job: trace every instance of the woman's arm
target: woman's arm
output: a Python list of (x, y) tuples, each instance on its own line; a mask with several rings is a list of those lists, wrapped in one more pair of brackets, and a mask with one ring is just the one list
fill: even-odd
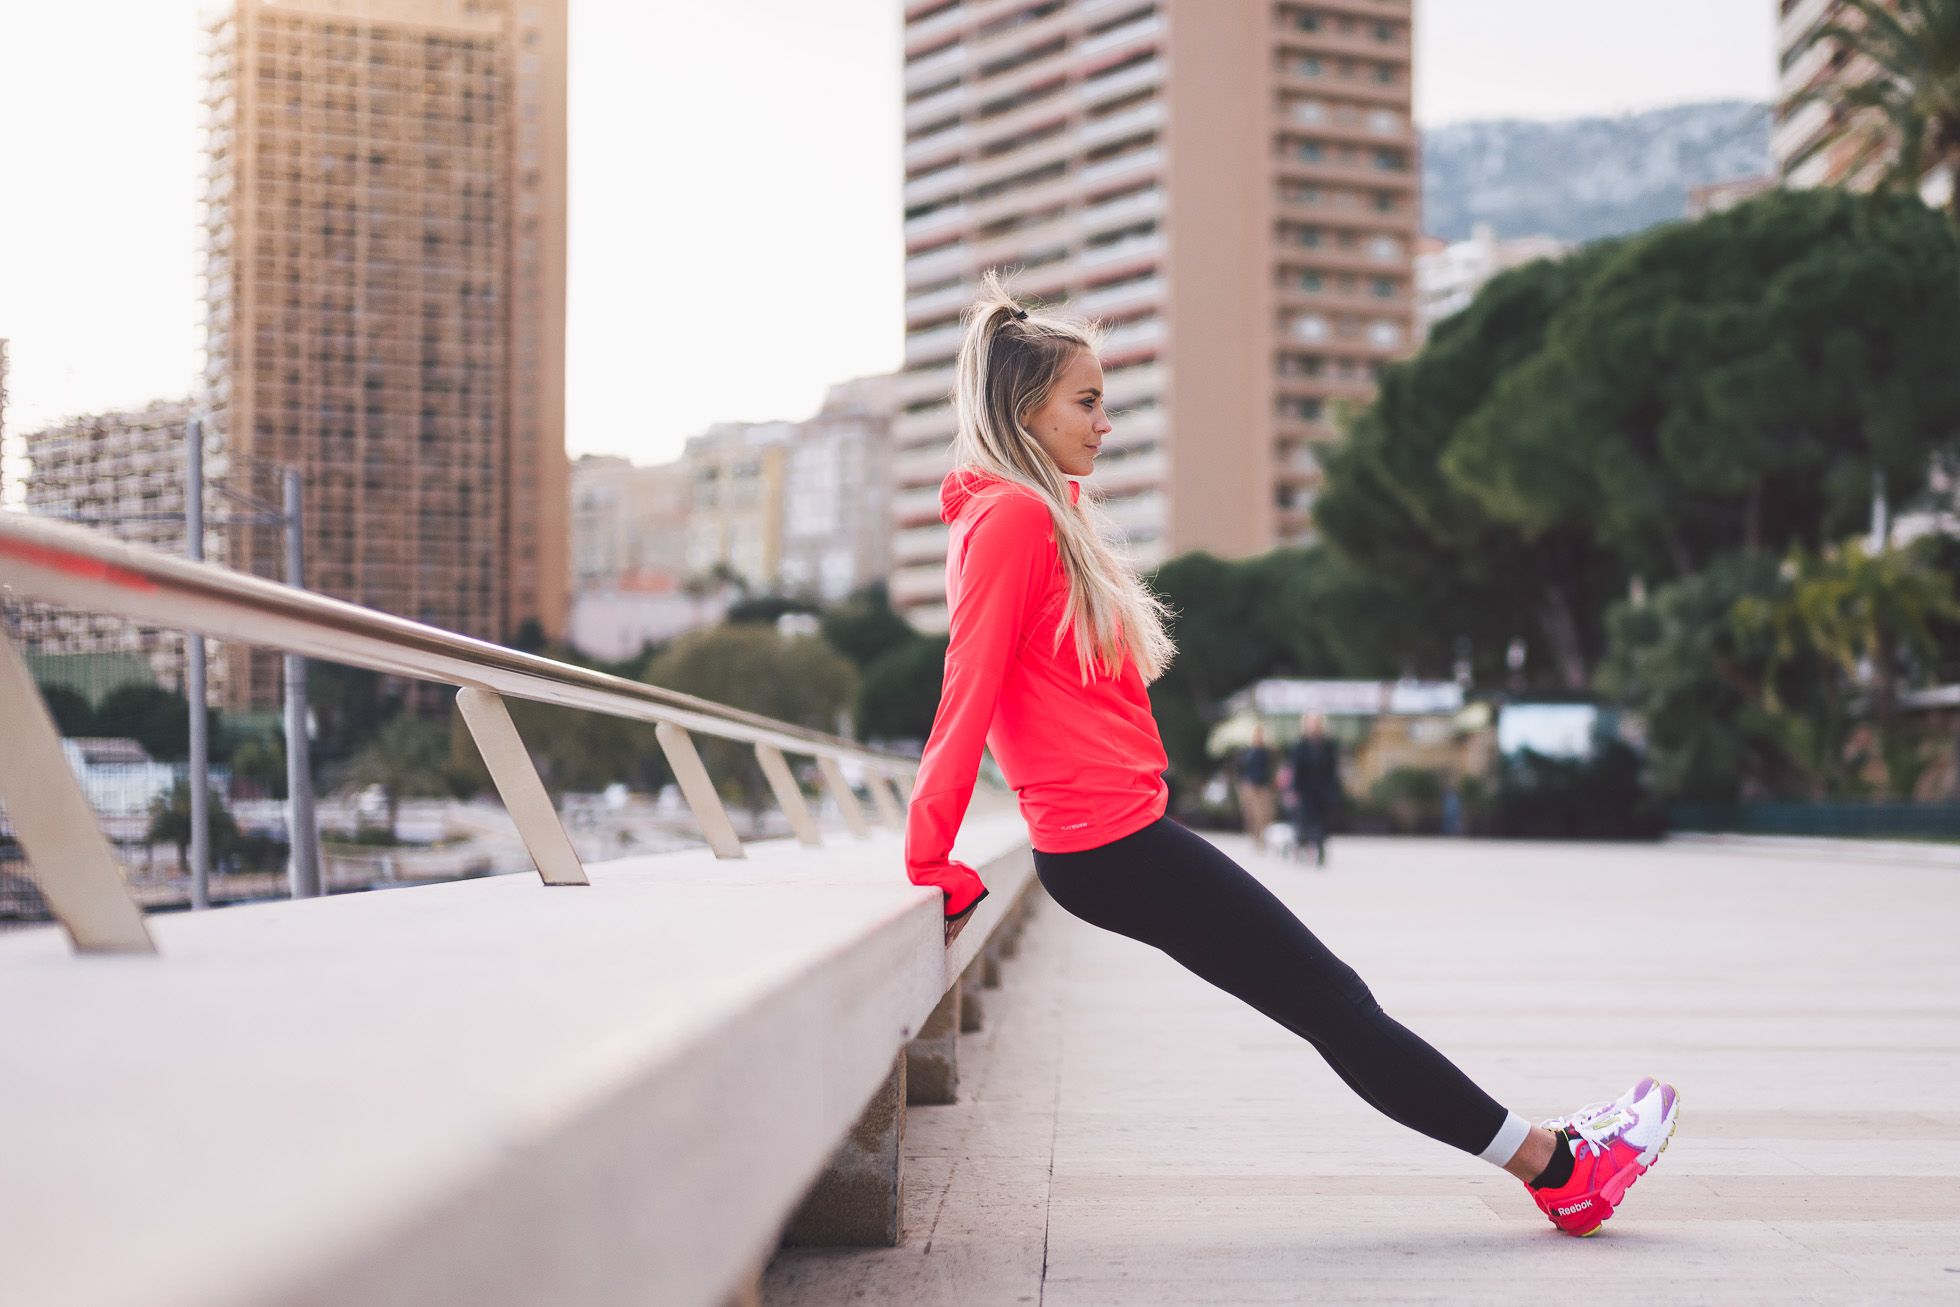
[(950, 859), (950, 852), (968, 804), (1003, 681), (1052, 562), (1052, 519), (1041, 501), (1021, 492), (1003, 492), (975, 500), (969, 510), (978, 514), (966, 534), (950, 600), (950, 631), (941, 696), (909, 807), (906, 840), (906, 870), (913, 883), (937, 885), (944, 890), (946, 916), (959, 916), (988, 892), (974, 869)]

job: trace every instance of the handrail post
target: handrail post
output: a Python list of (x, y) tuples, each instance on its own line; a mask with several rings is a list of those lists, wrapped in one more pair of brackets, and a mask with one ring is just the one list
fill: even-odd
[(827, 790), (849, 830), (857, 837), (864, 838), (869, 835), (869, 827), (857, 797), (844, 777), (838, 759), (828, 754), (818, 756), (818, 765)]
[(868, 780), (868, 785), (878, 810), (880, 823), (902, 831), (906, 824), (905, 812), (896, 795), (889, 777), (881, 771), (871, 771)]
[(745, 858), (745, 852), (687, 730), (670, 722), (659, 722), (656, 727), (656, 736), (687, 802), (709, 846), (720, 859)]
[(474, 686), (459, 688), (456, 701), (508, 813), (512, 817), (544, 883), (551, 885), (587, 885), (588, 879), (501, 696)]
[(23, 659), (6, 630), (0, 624), (0, 720), (8, 724), (8, 741), (0, 751), (0, 799), (4, 799), (34, 880), (52, 912), (79, 951), (155, 953), (155, 945), (114, 854), (75, 775), (61, 751), (59, 733)]
[(820, 834), (802, 793), (781, 751), (772, 745), (759, 742), (754, 746), (758, 761), (773, 791), (799, 842), (808, 847), (818, 847), (822, 843)]

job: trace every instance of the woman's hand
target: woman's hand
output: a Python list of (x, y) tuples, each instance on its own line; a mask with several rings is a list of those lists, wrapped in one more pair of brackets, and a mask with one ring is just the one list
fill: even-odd
[(977, 899), (968, 908), (955, 916), (945, 919), (945, 943), (948, 948), (968, 922), (972, 919), (981, 901)]

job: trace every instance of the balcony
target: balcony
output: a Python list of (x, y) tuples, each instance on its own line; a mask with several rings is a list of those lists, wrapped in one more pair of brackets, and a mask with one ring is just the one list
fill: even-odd
[(936, 280), (964, 270), (969, 249), (964, 243), (956, 242), (912, 255), (906, 259), (904, 269), (906, 280), (913, 282)]
[(1162, 298), (1165, 288), (1164, 278), (1153, 275), (1142, 279), (1087, 291), (1071, 304), (1071, 309), (1086, 314), (1107, 316), (1157, 302)]
[(905, 24), (904, 39), (908, 50), (934, 45), (934, 38), (941, 38), (959, 29), (970, 20), (971, 15), (964, 5), (958, 5), (927, 18)]
[(903, 202), (909, 206), (924, 203), (930, 200), (958, 193), (969, 177), (969, 170), (965, 164), (954, 164), (917, 177), (905, 183), (903, 190)]
[(959, 323), (907, 335), (905, 345), (905, 362), (909, 368), (928, 361), (950, 360), (958, 348), (964, 329)]
[(903, 229), (907, 241), (932, 233), (954, 228), (965, 222), (968, 212), (966, 204), (950, 204), (934, 211), (906, 221)]
[(956, 122), (926, 134), (913, 137), (906, 142), (904, 159), (907, 166), (913, 166), (925, 160), (956, 152), (964, 146), (970, 137), (969, 129), (962, 123)]
[[(905, 312), (908, 319), (916, 319), (931, 315), (935, 316), (964, 307), (972, 293), (966, 285), (959, 284), (911, 296), (905, 301)], [(908, 263), (908, 278), (912, 271)]]
[(1105, 230), (1160, 215), (1163, 209), (1163, 193), (1160, 187), (1152, 187), (1145, 191), (1131, 193), (1090, 205), (1082, 210), (1080, 217), (1080, 230), (1085, 237), (1091, 237)]
[(944, 49), (919, 59), (908, 61), (904, 69), (904, 87), (908, 93), (918, 90), (948, 76), (957, 74), (966, 67), (968, 48), (962, 43), (954, 43)]
[(1119, 97), (1139, 88), (1160, 84), (1165, 74), (1165, 67), (1161, 58), (1152, 60), (1115, 72), (1091, 76), (1082, 82), (1081, 95), (1084, 102), (1091, 105)]
[(901, 448), (909, 448), (931, 441), (950, 442), (955, 430), (955, 415), (951, 404), (947, 403), (927, 410), (900, 414), (893, 419), (891, 433), (893, 443)]
[(1165, 247), (1162, 233), (1154, 232), (1135, 236), (1102, 245), (1084, 247), (1077, 256), (1078, 265), (1086, 268), (1108, 265), (1125, 259), (1161, 255)]
[(1153, 13), (1100, 34), (1083, 39), (1075, 49), (1078, 57), (1087, 57), (1109, 53), (1140, 42), (1153, 40), (1167, 29), (1162, 14)]
[(1150, 103), (1090, 121), (1084, 125), (1079, 134), (1082, 144), (1094, 146), (1158, 126), (1167, 118), (1162, 100), (1154, 100)]
[(908, 564), (918, 564), (936, 559), (943, 560), (946, 554), (949, 532), (948, 527), (942, 523), (935, 522), (930, 525), (896, 530), (892, 536), (892, 556), (895, 566), (902, 560)]
[(1078, 182), (1084, 185), (1137, 175), (1139, 180), (1143, 174), (1157, 169), (1161, 164), (1162, 150), (1155, 145), (1144, 149), (1132, 151), (1085, 166), (1077, 175)]
[(906, 105), (904, 112), (904, 128), (909, 132), (936, 121), (957, 110), (964, 102), (968, 93), (964, 87), (954, 85)]

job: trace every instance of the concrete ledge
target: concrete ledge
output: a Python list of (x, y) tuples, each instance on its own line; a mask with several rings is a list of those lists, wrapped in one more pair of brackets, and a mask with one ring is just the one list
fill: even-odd
[(592, 865), (590, 887), (547, 887), (529, 875), (152, 918), (159, 957), (73, 956), (52, 929), (0, 938), (0, 983), (18, 999), (0, 1009), (0, 1112), (13, 1124), (0, 1193), (0, 1256), (11, 1301), (64, 1304), (357, 1304), (716, 1303), (743, 1287), (911, 1038), (987, 943), (1033, 873), (1021, 819), (1008, 808), (970, 818), (956, 854), (981, 870), (993, 894), (949, 952), (941, 941), (939, 892), (906, 883), (896, 832), (809, 850), (785, 841), (751, 845), (747, 861), (718, 862), (705, 852)]

